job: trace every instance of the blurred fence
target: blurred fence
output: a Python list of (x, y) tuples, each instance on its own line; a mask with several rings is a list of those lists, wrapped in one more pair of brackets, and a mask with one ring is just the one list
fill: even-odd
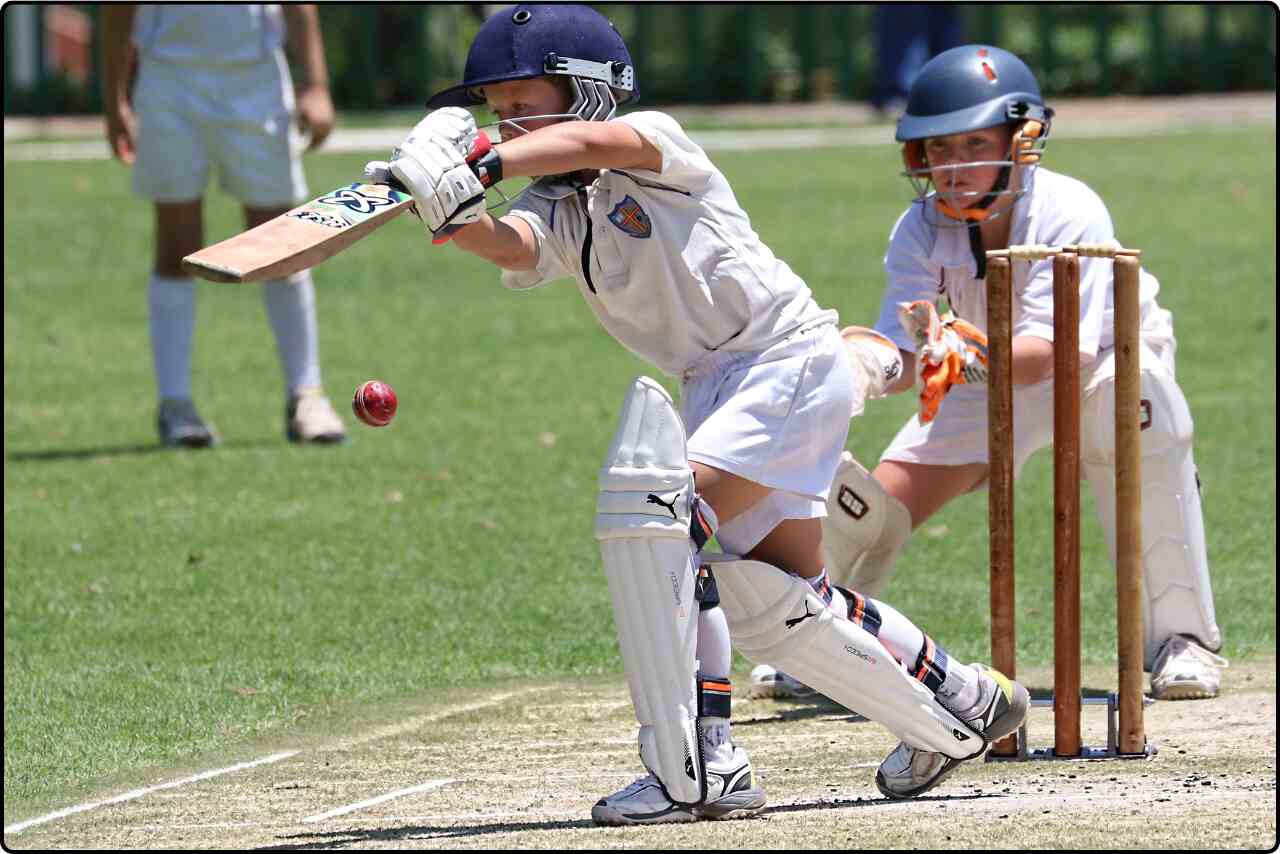
[[(1024, 57), (1035, 71), (1046, 95), (1168, 94), (1276, 89), (1276, 7), (1272, 4), (1033, 4), (966, 4), (961, 8), (964, 39), (998, 44)], [(776, 102), (835, 99), (867, 101), (876, 82), (876, 58), (872, 35), (873, 4), (638, 4), (595, 4), (618, 27), (634, 56), (645, 104)], [(335, 101), (339, 109), (374, 109), (421, 104), (427, 94), (459, 80), (469, 42), (486, 15), (501, 6), (489, 4), (321, 4), (320, 11)], [(98, 4), (5, 5), (4, 114), (94, 113), (99, 111)]]

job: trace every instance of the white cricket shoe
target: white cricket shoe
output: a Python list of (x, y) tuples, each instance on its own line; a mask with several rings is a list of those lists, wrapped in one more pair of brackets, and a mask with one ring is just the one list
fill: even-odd
[(1194, 640), (1182, 635), (1174, 635), (1163, 644), (1153, 664), (1150, 681), (1152, 697), (1160, 700), (1203, 699), (1215, 697), (1219, 693), (1220, 679), (1220, 669), (1229, 666), (1227, 660), (1203, 647)]
[(337, 443), (346, 440), (344, 423), (320, 388), (316, 387), (300, 388), (286, 403), (286, 437), (293, 442), (324, 443)]
[(166, 446), (195, 448), (212, 447), (218, 443), (219, 438), (212, 425), (204, 421), (197, 412), (193, 402), (189, 399), (167, 398), (161, 400), (157, 416), (157, 428), (161, 440)]
[(750, 683), (746, 695), (751, 698), (800, 699), (814, 696), (817, 692), (812, 688), (781, 671), (767, 664), (761, 664), (753, 668), (750, 675)]
[[(975, 663), (980, 677), (979, 701), (970, 715), (962, 716), (989, 744), (1014, 732), (1020, 727), (1030, 707), (1029, 693), (1023, 686), (991, 668)], [(944, 754), (915, 748), (901, 742), (881, 763), (876, 776), (876, 784), (881, 793), (892, 799), (912, 798), (922, 794), (938, 784), (965, 760), (951, 758)]]
[(747, 753), (735, 745), (731, 754), (724, 762), (708, 761), (707, 766), (707, 799), (694, 808), (676, 804), (670, 800), (656, 777), (650, 773), (617, 792), (602, 799), (592, 807), (592, 821), (602, 825), (627, 825), (690, 822), (701, 819), (720, 820), (743, 818), (757, 813), (765, 804), (765, 795), (762, 789), (753, 785), (754, 779)]

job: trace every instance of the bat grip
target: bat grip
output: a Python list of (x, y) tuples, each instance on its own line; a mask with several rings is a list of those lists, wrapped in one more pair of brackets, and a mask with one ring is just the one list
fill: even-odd
[[(476, 140), (466, 158), (466, 163), (472, 167), (473, 172), (477, 171), (475, 167), (480, 160), (490, 153), (492, 149), (492, 144), (487, 135), (483, 133), (479, 133)], [(399, 192), (412, 195), (410, 191), (398, 178), (388, 172), (385, 182), (389, 187)], [(487, 187), (490, 182), (484, 180), (484, 176), (478, 175), (482, 179), (482, 183)]]
[[(501, 178), (500, 162), (495, 151), (491, 160), (495, 162), (488, 170), (478, 168), (478, 164), (492, 152), (492, 144), (485, 132), (480, 132), (466, 158), (467, 163), (486, 188)], [(464, 226), (458, 225), (445, 225), (433, 236), (432, 243), (437, 245), (447, 243), (455, 232)]]

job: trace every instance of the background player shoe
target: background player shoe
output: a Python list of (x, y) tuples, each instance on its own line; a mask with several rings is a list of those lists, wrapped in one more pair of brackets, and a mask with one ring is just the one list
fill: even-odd
[(747, 697), (754, 698), (799, 699), (815, 696), (816, 692), (812, 688), (767, 664), (762, 664), (753, 668), (750, 675), (750, 684), (747, 691)]
[(1201, 699), (1216, 697), (1220, 684), (1220, 669), (1228, 666), (1228, 661), (1203, 647), (1193, 640), (1183, 635), (1174, 635), (1163, 644), (1153, 664), (1151, 675), (1151, 695), (1158, 700)]
[(293, 442), (326, 443), (337, 443), (346, 440), (345, 426), (329, 400), (320, 388), (301, 388), (286, 403), (286, 437)]
[(690, 822), (702, 819), (724, 820), (747, 817), (756, 813), (765, 805), (766, 798), (762, 789), (753, 785), (754, 778), (746, 752), (736, 746), (724, 762), (709, 761), (706, 766), (708, 791), (706, 801), (693, 808), (677, 805), (669, 799), (655, 776), (650, 774), (637, 780), (622, 790), (598, 801), (592, 809), (592, 820), (601, 825), (624, 825)]
[[(979, 700), (971, 713), (959, 716), (980, 733), (988, 744), (1016, 731), (1026, 717), (1030, 704), (1029, 694), (1025, 688), (997, 671), (975, 663), (980, 677)], [(940, 753), (917, 749), (901, 742), (881, 763), (876, 776), (877, 787), (886, 797), (897, 799), (915, 797), (933, 788), (965, 760), (955, 759)]]
[(197, 412), (193, 402), (189, 399), (166, 398), (160, 401), (157, 417), (157, 428), (162, 443), (168, 446), (194, 448), (213, 447), (218, 443), (219, 438), (213, 427), (202, 419)]

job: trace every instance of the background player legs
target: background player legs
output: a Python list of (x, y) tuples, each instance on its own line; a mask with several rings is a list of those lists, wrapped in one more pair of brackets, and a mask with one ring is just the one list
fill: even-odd
[(890, 460), (879, 462), (872, 475), (888, 493), (903, 503), (910, 513), (913, 530), (937, 512), (954, 498), (981, 487), (987, 479), (988, 466), (984, 462), (953, 466), (929, 465)]
[(158, 428), (164, 444), (192, 447), (209, 447), (217, 443), (217, 434), (195, 411), (190, 389), (192, 339), (194, 332), (196, 299), (194, 282), (182, 271), (181, 260), (183, 256), (199, 248), (203, 241), (202, 199), (182, 202), (158, 202), (154, 204), (155, 256), (148, 292), (150, 328), (153, 359), (159, 401)]
[[(318, 331), (313, 280), (309, 271), (303, 271), (287, 278), (265, 282), (262, 297), (275, 339), (284, 377), (286, 404), (286, 435), (292, 441), (338, 442), (346, 438), (343, 424), (323, 393), (319, 360)], [(287, 206), (266, 208), (245, 206), (246, 228), (252, 228), (287, 212)]]

